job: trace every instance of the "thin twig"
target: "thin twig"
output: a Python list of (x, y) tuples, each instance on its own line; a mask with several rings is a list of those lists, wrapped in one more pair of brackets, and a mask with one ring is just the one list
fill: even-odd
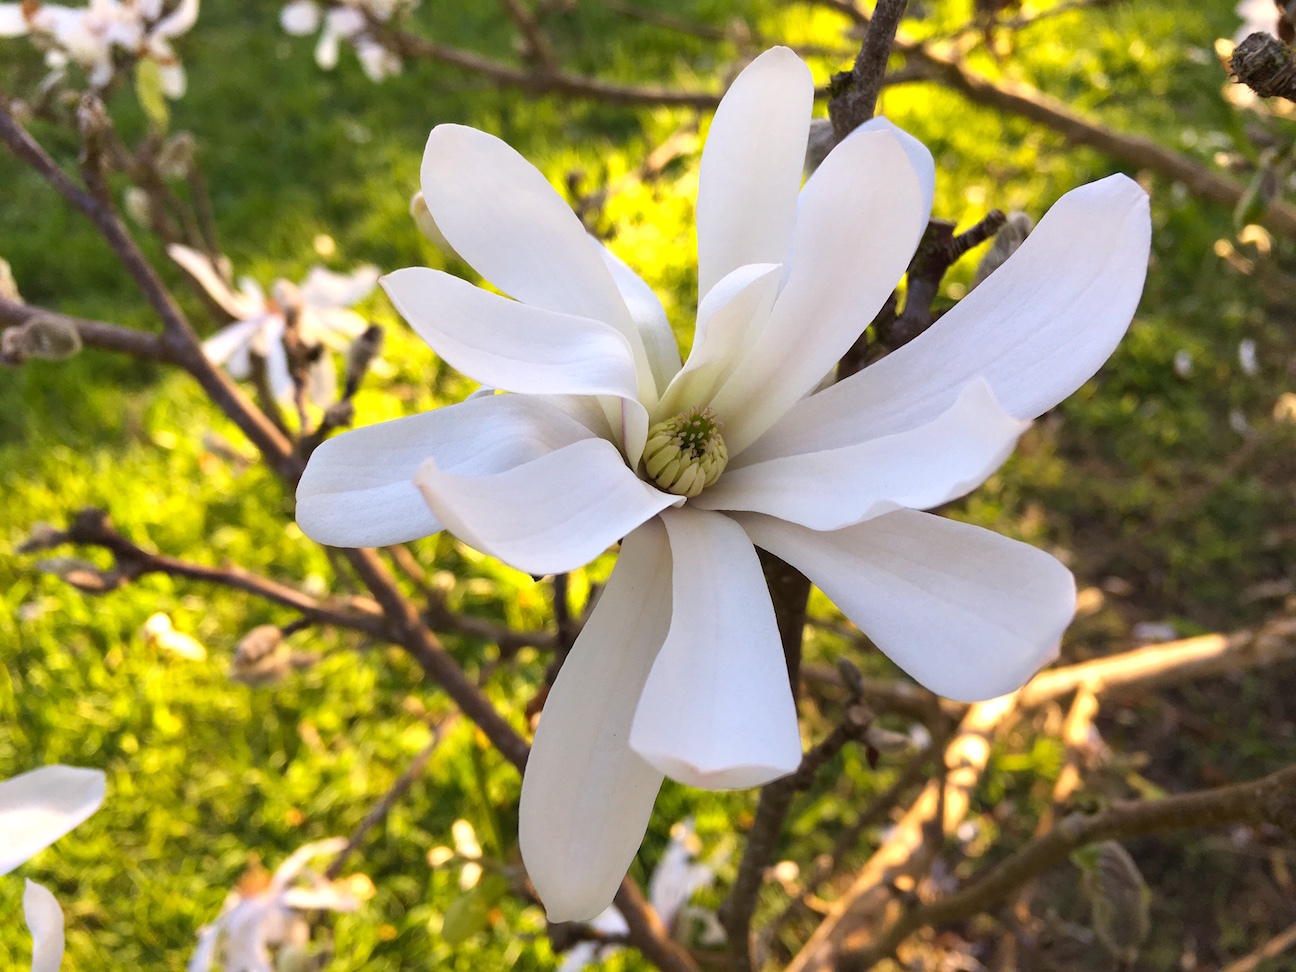
[(104, 322), (74, 317), (0, 297), (0, 329), (22, 326), (34, 318), (51, 318), (75, 328), (84, 346), (125, 353), (140, 359), (171, 363), (175, 360), (170, 349), (158, 335)]
[(869, 23), (851, 72), (834, 75), (828, 109), (838, 143), (873, 116), (897, 30), (907, 5), (907, 0), (879, 0)]
[(1065, 860), (1072, 850), (1094, 843), (1174, 830), (1241, 824), (1273, 824), (1296, 836), (1296, 764), (1259, 780), (1155, 800), (1121, 802), (1096, 815), (1071, 814), (1048, 833), (1033, 840), (1004, 861), (985, 872), (959, 892), (908, 912), (890, 927), (875, 944), (865, 948), (845, 948), (837, 958), (837, 969), (846, 972), (864, 971), (891, 954), (915, 929), (958, 921), (981, 913), (1027, 881)]
[(1296, 945), (1296, 925), (1292, 925), (1278, 935), (1268, 941), (1251, 954), (1224, 967), (1220, 972), (1253, 972), (1264, 962), (1269, 959), (1274, 958)]

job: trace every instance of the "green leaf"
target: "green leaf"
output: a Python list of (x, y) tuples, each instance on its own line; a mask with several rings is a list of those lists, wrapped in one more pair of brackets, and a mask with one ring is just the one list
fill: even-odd
[(487, 927), (492, 901), (476, 887), (454, 900), (445, 913), (442, 929), (442, 935), (446, 943), (453, 946), (461, 944)]
[(169, 123), (169, 106), (163, 91), (161, 71), (156, 61), (145, 58), (137, 62), (135, 74), (135, 84), (137, 96), (141, 106), (148, 118), (157, 129), (165, 132)]

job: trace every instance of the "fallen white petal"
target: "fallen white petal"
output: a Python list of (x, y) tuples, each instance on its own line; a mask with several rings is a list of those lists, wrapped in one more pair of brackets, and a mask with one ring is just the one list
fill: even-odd
[(761, 785), (796, 770), (802, 754), (796, 711), (772, 604), (755, 549), (741, 527), (725, 515), (685, 507), (661, 515), (669, 536), (673, 569), (671, 625), (639, 700), (630, 736), (631, 747), (670, 778), (704, 789), (734, 789)]
[(435, 458), (442, 469), (471, 475), (497, 472), (523, 464), (557, 448), (590, 436), (588, 429), (553, 406), (529, 396), (484, 396), (418, 415), (356, 429), (326, 440), (313, 453), (297, 489), (297, 523), (308, 537), (333, 546), (380, 546), (417, 539), (443, 529), (413, 482), (418, 469), (428, 458)]
[(444, 469), (433, 457), (419, 468), (414, 480), (436, 517), (459, 539), (517, 569), (537, 575), (562, 572), (583, 566), (625, 535), (667, 507), (683, 502), (684, 498), (660, 491), (639, 479), (625, 464), (625, 459), (611, 442), (587, 437), (512, 468), (492, 474), (468, 474)]
[(898, 138), (887, 130), (855, 132), (833, 150), (809, 180), (800, 197), (787, 278), (763, 330), (710, 404), (725, 424), (724, 436), (731, 457), (737, 456), (815, 386), (856, 340), (892, 291), (906, 267), (925, 226), (920, 182)]
[(807, 66), (787, 47), (775, 47), (753, 60), (734, 81), (718, 107), (708, 133), (700, 165), (696, 218), (698, 245), (698, 295), (703, 299), (715, 284), (738, 267), (755, 263), (783, 263), (791, 243), (814, 93), (813, 79)]
[(39, 768), (0, 782), (0, 831), (4, 836), (0, 849), (0, 875), (6, 874), (75, 828), (101, 806), (105, 795), (105, 775), (99, 770), (73, 767), (56, 764)]
[(65, 941), (64, 914), (53, 894), (40, 884), (26, 880), (23, 901), (25, 921), (32, 936), (32, 957), (31, 972), (58, 972), (64, 955)]
[(691, 505), (714, 510), (740, 510), (764, 513), (817, 530), (836, 530), (898, 508), (931, 509), (974, 490), (1006, 460), (1028, 424), (1005, 413), (999, 406), (986, 380), (979, 378), (970, 383), (949, 410), (932, 421), (915, 429), (836, 449), (744, 464), (745, 454), (721, 476), (718, 482), (693, 500)]
[(547, 698), (533, 742), (523, 780), (519, 813), (519, 841), (527, 872), (552, 921), (590, 920), (610, 904), (642, 840), (663, 775), (630, 750), (628, 739), (635, 708), (656, 654), (667, 634), (671, 616), (671, 558), (664, 527), (653, 519), (625, 538), (610, 581), (565, 662)]
[(1053, 557), (1036, 548), (984, 529), (926, 513), (901, 509), (836, 532), (817, 532), (756, 514), (735, 514), (754, 542), (802, 571), (893, 661), (924, 686), (948, 698), (970, 702), (995, 698), (1019, 688), (1056, 654), (1058, 643), (1075, 610), (1075, 584), (1071, 573)]
[(1129, 178), (1118, 174), (1069, 192), (1057, 202), (1014, 254), (971, 293), (914, 340), (864, 370), (797, 404), (781, 423), (754, 446), (749, 460), (817, 451), (917, 427), (948, 409), (962, 389), (977, 375), (986, 377), (1003, 409), (1019, 419), (1034, 419), (1070, 395), (1095, 373), (1123, 337), (1142, 293), (1150, 243), (1150, 220), (1146, 193)]

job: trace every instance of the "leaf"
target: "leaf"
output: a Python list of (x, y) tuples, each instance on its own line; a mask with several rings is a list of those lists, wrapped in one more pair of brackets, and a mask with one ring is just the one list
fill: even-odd
[(479, 887), (455, 899), (446, 911), (442, 928), (442, 935), (446, 943), (453, 946), (461, 944), (487, 927), (492, 903)]
[(156, 61), (145, 58), (137, 62), (135, 76), (136, 93), (141, 107), (155, 128), (165, 132), (169, 123), (169, 107), (163, 91), (161, 71)]

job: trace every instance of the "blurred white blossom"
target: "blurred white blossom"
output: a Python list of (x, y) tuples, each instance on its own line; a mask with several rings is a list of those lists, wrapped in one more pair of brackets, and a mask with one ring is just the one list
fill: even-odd
[(1253, 33), (1262, 32), (1277, 37), (1280, 16), (1278, 7), (1274, 0), (1240, 0), (1235, 7), (1235, 12), (1243, 21), (1233, 36), (1234, 42), (1239, 43)]
[(91, 88), (103, 88), (112, 80), (118, 66), (117, 53), (155, 64), (162, 93), (175, 100), (186, 91), (186, 73), (171, 45), (171, 40), (192, 28), (199, 14), (199, 0), (184, 0), (167, 10), (163, 0), (92, 0), (87, 7), (72, 7), (29, 0), (24, 3), (0, 3), (0, 37), (30, 36), (46, 50), (46, 63), (51, 69), (62, 73), (70, 63), (84, 70)]
[(1259, 369), (1256, 342), (1249, 338), (1241, 341), (1238, 348), (1238, 357), (1240, 366), (1244, 374), (1249, 377), (1256, 375)]
[(370, 19), (384, 24), (397, 13), (406, 11), (414, 6), (417, 0), (350, 0), (322, 6), (314, 0), (295, 0), (281, 9), (280, 20), (282, 28), (292, 36), (305, 36), (321, 31), (315, 52), (316, 63), (324, 70), (332, 70), (337, 65), (340, 42), (346, 41), (353, 45), (363, 70), (371, 80), (378, 82), (401, 71), (401, 59), (374, 37), (369, 30)]
[[(380, 274), (376, 267), (364, 266), (348, 275), (338, 274), (321, 267), (313, 267), (300, 287), (282, 279), (275, 281), (269, 298), (256, 281), (245, 276), (239, 280), (239, 291), (233, 291), (210, 258), (188, 247), (173, 243), (167, 253), (206, 290), (213, 300), (233, 318), (233, 322), (203, 343), (208, 359), (223, 366), (238, 381), (252, 376), (252, 355), (263, 358), (271, 391), (279, 399), (291, 398), (294, 388), (284, 341), (288, 314), (295, 313), (299, 336), (306, 345), (322, 345), (328, 350), (343, 351), (368, 328), (366, 320), (349, 308), (371, 293)], [(310, 366), (307, 391), (312, 401), (324, 407), (331, 403), (336, 393), (336, 370), (331, 356), (324, 352)]]
[(1173, 363), (1174, 371), (1178, 377), (1185, 380), (1191, 377), (1193, 370), (1193, 357), (1191, 353), (1185, 349), (1180, 349), (1174, 356)]
[[(356, 877), (342, 881), (331, 881), (306, 867), (316, 857), (336, 855), (348, 844), (342, 837), (305, 844), (285, 860), (261, 887), (248, 887), (249, 881), (230, 891), (216, 920), (199, 930), (197, 946), (187, 966), (188, 972), (208, 972), (216, 962), (224, 972), (272, 972), (275, 968), (271, 948), (305, 949), (309, 946), (310, 926), (300, 912), (323, 910), (338, 912), (355, 912), (361, 905), (361, 896), (355, 892)], [(367, 878), (360, 881), (368, 887)]]
[[(4, 836), (0, 846), (0, 875), (6, 874), (78, 826), (101, 806), (105, 796), (105, 777), (102, 771), (51, 764), (0, 782), (0, 831)], [(32, 972), (57, 972), (61, 965), (64, 951), (64, 920), (62, 911), (53, 895), (40, 884), (27, 879), (23, 899), (24, 917), (32, 938)]]

